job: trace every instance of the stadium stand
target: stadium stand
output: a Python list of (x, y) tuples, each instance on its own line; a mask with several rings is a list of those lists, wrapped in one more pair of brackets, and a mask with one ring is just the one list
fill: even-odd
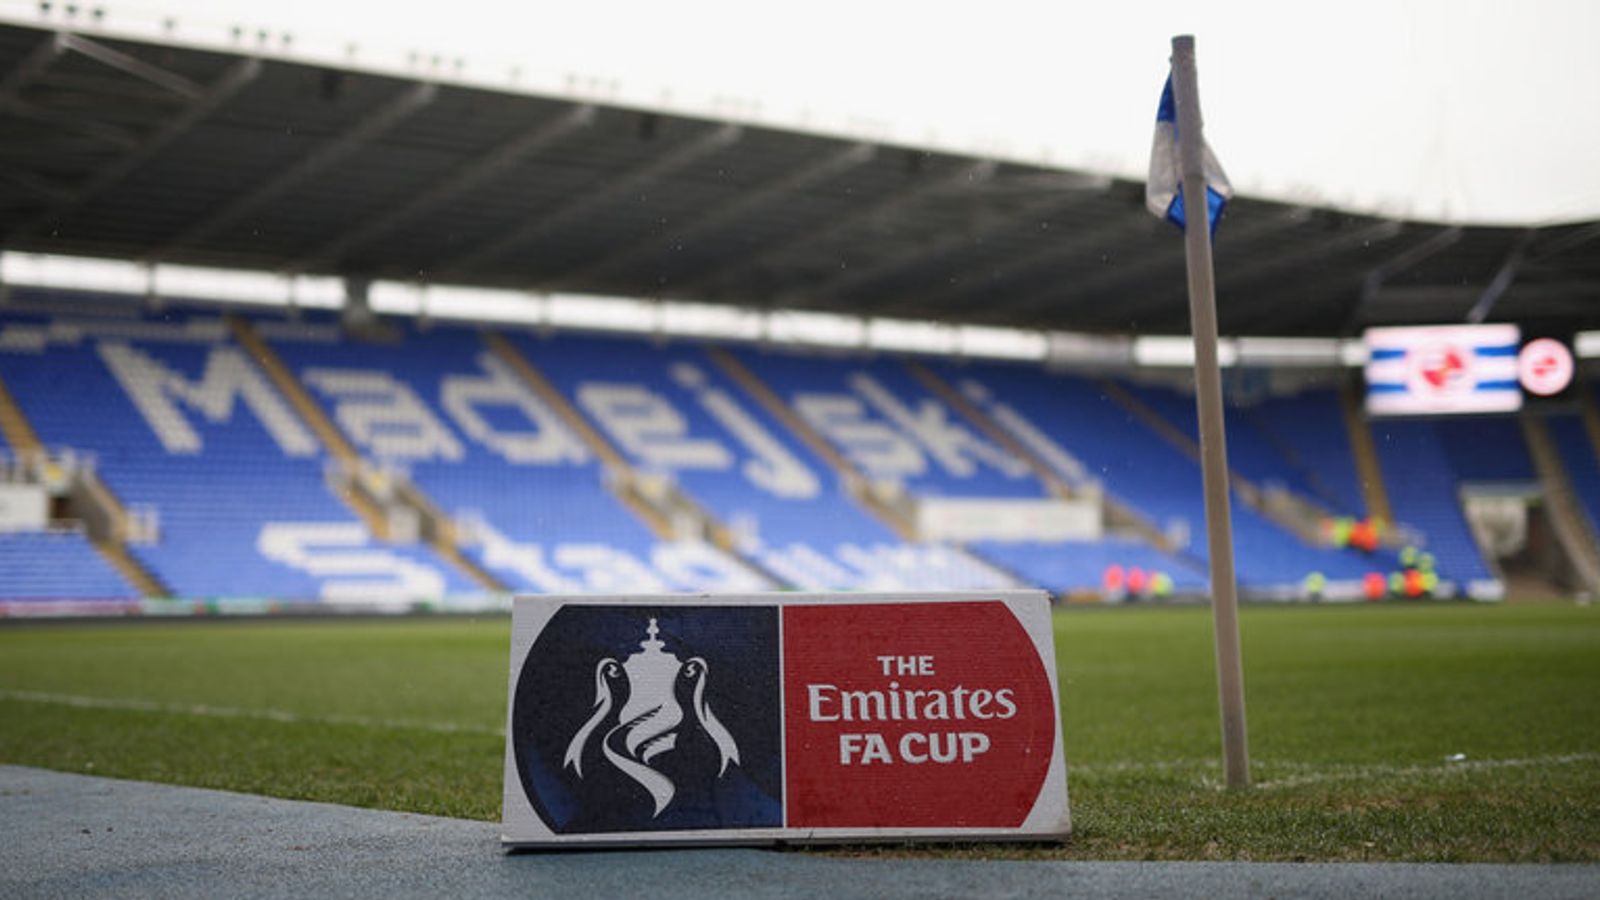
[(1600, 450), (1592, 445), (1581, 418), (1576, 415), (1558, 415), (1547, 418), (1549, 431), (1564, 464), (1574, 495), (1585, 512), (1592, 531), (1600, 536)]
[[(1122, 594), (1160, 596), (1171, 593), (1188, 596), (1203, 592), (1207, 584), (1205, 573), (1197, 563), (1166, 553), (1136, 538), (1109, 536), (1097, 541), (1077, 541), (1053, 543), (1020, 543), (976, 542), (971, 547), (984, 558), (1024, 577), (1031, 583), (1058, 594), (1103, 594), (1113, 598)], [(1125, 583), (1129, 572), (1139, 572), (1145, 591), (1132, 590)], [(1171, 582), (1164, 590), (1155, 590), (1157, 575), (1165, 575)]]
[(471, 587), (422, 548), (375, 546), (367, 529), (331, 494), (324, 481), (325, 457), (313, 436), (228, 334), (217, 316), (168, 314), (134, 321), (6, 316), (0, 320), (0, 372), (45, 444), (92, 457), (99, 476), (124, 504), (156, 510), (160, 536), (128, 548), (174, 595), (189, 598), (271, 597), (292, 600), (394, 603), (440, 598)]
[(514, 589), (541, 592), (703, 590), (755, 590), (773, 587), (769, 580), (702, 540), (660, 540), (605, 487), (605, 475), (596, 453), (470, 329), (437, 327), (422, 331), (396, 326), (387, 339), (330, 344), (296, 339), (289, 331), (271, 343), (296, 373), (332, 411), (335, 420), (366, 457), (413, 482), (448, 513), (469, 524), (469, 555)]
[[(554, 384), (607, 434), (636, 469), (672, 480), (733, 533), (738, 549), (790, 585), (806, 589), (868, 588), (1002, 587), (1012, 579), (953, 547), (905, 541), (858, 505), (829, 463), (801, 441), (725, 370), (705, 348), (679, 344), (660, 347), (642, 340), (565, 336), (550, 339), (517, 334), (512, 341)], [(920, 453), (905, 434), (884, 422), (872, 435), (902, 452)], [(836, 369), (835, 365), (812, 358), (811, 364)]]
[(73, 531), (0, 533), (0, 572), (4, 573), (3, 585), (0, 589), (0, 602), (73, 601), (89, 602), (126, 600), (136, 596), (136, 591), (95, 549), (84, 534)]
[[(1336, 439), (1344, 434), (1339, 422), (1335, 396), (1313, 394), (1274, 398), (1272, 413), (1288, 420), (1285, 438), (1263, 426), (1264, 416), (1253, 415), (1267, 402), (1231, 406), (1224, 410), (1230, 469), (1261, 488), (1282, 488), (1326, 506), (1331, 513), (1355, 515), (1362, 507), (1334, 496), (1317, 484), (1316, 470), (1298, 464), (1290, 443), (1315, 446), (1317, 440)], [(1124, 389), (1183, 433), (1193, 446), (1198, 446), (1198, 426), (1194, 396), (1166, 387), (1123, 381), (1118, 382)], [(1347, 440), (1312, 450), (1318, 459), (1331, 463), (1337, 479), (1354, 478)], [(1299, 434), (1298, 424), (1325, 416), (1331, 417), (1318, 423), (1321, 427), (1304, 436)]]
[[(1197, 460), (1146, 426), (1136, 415), (1089, 378), (1019, 366), (975, 365), (948, 371), (951, 380), (976, 384), (982, 391), (1002, 398), (1028, 421), (1083, 464), (1090, 477), (1101, 482), (1108, 493), (1133, 508), (1162, 531), (1174, 536), (1193, 558), (1205, 559), (1204, 508)], [(1331, 580), (1354, 582), (1372, 568), (1372, 563), (1353, 553), (1310, 546), (1246, 506), (1236, 495), (1232, 504), (1236, 563), (1242, 588), (1261, 594), (1298, 592), (1306, 576), (1318, 571)], [(1151, 394), (1173, 419), (1180, 419), (1176, 394)]]
[[(39, 606), (56, 600), (95, 603), (127, 601), (137, 596), (135, 588), (99, 554), (81, 529), (52, 527), (46, 521), (43, 528), (0, 528), (0, 607), (20, 602)], [(9, 463), (16, 461), (16, 450), (7, 438), (4, 429), (0, 429), (0, 466), (10, 470)]]
[[(1000, 363), (908, 363), (891, 357), (835, 356), (635, 337), (509, 332), (495, 339), (474, 328), (393, 320), (352, 337), (332, 314), (250, 314), (249, 328), (294, 381), (281, 389), (214, 307), (138, 311), (132, 305), (50, 315), (46, 304), (12, 304), (0, 320), (0, 374), (41, 441), (85, 460), (126, 508), (148, 513), (155, 530), (126, 549), (173, 597), (403, 604), (485, 596), (485, 591), (813, 590), (1041, 586), (1063, 595), (1121, 595), (1123, 573), (1161, 579), (1177, 595), (1204, 593), (1206, 548), (1191, 399), (1172, 389)], [(1468, 529), (1458, 496), (1461, 485), (1533, 482), (1533, 465), (1513, 417), (1461, 421), (1376, 421), (1373, 431), (1386, 478), (1397, 519), (1436, 557), (1441, 577), (1466, 587), (1495, 578)], [(1341, 515), (1365, 510), (1335, 393), (1316, 389), (1229, 407), (1231, 464), (1259, 485), (1286, 487)], [(1103, 495), (1150, 527), (1120, 526), (1095, 539), (923, 541), (863, 497), (863, 481), (912, 500), (1026, 501)], [(1346, 585), (1393, 566), (1387, 550), (1372, 556), (1310, 544), (1234, 496), (1237, 573), (1247, 597), (1297, 597), (1312, 572)], [(55, 531), (0, 536), (1, 598), (103, 600), (138, 593), (82, 533)], [(446, 518), (471, 570), (417, 536), (382, 532), (343, 491), (350, 477), (290, 395), (303, 390), (359, 456), (360, 475), (404, 487)], [(1552, 417), (1551, 432), (1589, 517), (1600, 528), (1600, 469), (1580, 420)], [(952, 391), (972, 400), (983, 423), (945, 399)]]
[(1049, 491), (1023, 461), (979, 435), (942, 402), (916, 383), (899, 363), (881, 359), (831, 359), (774, 351), (740, 354), (740, 359), (871, 479), (901, 483), (910, 494), (921, 496), (1007, 497), (1045, 497)]
[(1243, 432), (1246, 423), (1286, 458), (1311, 496), (1323, 502), (1333, 511), (1362, 516), (1369, 514), (1351, 452), (1350, 438), (1341, 415), (1338, 394), (1332, 390), (1311, 389), (1290, 396), (1271, 396), (1237, 410), (1230, 409), (1227, 422), (1230, 451), (1234, 448), (1234, 434)]
[(1463, 514), (1458, 489), (1458, 478), (1434, 420), (1393, 420), (1373, 422), (1372, 428), (1391, 503), (1400, 522), (1422, 536), (1424, 548), (1435, 557), (1441, 577), (1472, 583), (1493, 580), (1493, 576)]
[(1531, 483), (1537, 479), (1523, 435), (1515, 417), (1479, 417), (1470, 419), (1442, 419), (1432, 422), (1441, 446), (1458, 483)]

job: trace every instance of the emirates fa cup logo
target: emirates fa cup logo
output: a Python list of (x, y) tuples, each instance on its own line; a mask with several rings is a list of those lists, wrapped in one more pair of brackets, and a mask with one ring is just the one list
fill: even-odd
[[(592, 714), (570, 739), (563, 760), (563, 767), (584, 778), (584, 756), (591, 743), (598, 742), (603, 760), (646, 790), (654, 801), (653, 819), (667, 809), (677, 793), (677, 786), (654, 762), (673, 752), (686, 728), (700, 728), (719, 754), (718, 779), (727, 773), (730, 763), (739, 764), (739, 749), (732, 735), (717, 718), (704, 697), (709, 667), (704, 659), (696, 656), (684, 662), (675, 655), (664, 651), (656, 619), (651, 618), (640, 651), (631, 654), (622, 664), (611, 658), (600, 659), (594, 670), (595, 697)], [(693, 699), (687, 711), (679, 700), (680, 688)], [(617, 709), (617, 696), (625, 697)]]

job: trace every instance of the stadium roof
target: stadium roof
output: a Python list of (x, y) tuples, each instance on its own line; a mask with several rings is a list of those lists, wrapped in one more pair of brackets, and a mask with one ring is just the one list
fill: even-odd
[[(1143, 184), (1078, 172), (622, 106), (197, 47), (146, 43), (95, 33), (0, 23), (0, 245), (7, 249), (272, 270), (831, 311), (859, 315), (1088, 331), (1182, 333), (1188, 329), (1182, 241), (1143, 210)], [(1369, 324), (1462, 321), (1475, 314), (1557, 328), (1600, 328), (1600, 222), (1537, 229), (1464, 227), (1402, 221), (1241, 198), (1232, 205), (1216, 241), (1221, 331), (1226, 334), (1339, 335)]]

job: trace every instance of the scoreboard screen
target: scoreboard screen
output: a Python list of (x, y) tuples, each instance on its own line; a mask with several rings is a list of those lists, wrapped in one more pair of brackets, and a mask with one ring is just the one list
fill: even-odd
[(1526, 398), (1558, 398), (1568, 391), (1575, 369), (1570, 341), (1542, 335), (1524, 342), (1520, 327), (1513, 324), (1443, 325), (1370, 328), (1364, 333), (1368, 356), (1365, 372), (1367, 386), (1366, 409), (1370, 416), (1396, 416), (1511, 413), (1521, 410)]

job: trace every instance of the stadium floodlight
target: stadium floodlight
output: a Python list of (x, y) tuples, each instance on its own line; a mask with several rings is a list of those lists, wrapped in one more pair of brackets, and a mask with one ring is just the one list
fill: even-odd
[(424, 306), (423, 287), (415, 284), (381, 280), (372, 282), (368, 291), (368, 303), (373, 313), (414, 316), (420, 314)]
[[(1195, 364), (1195, 350), (1191, 338), (1182, 336), (1142, 336), (1134, 339), (1132, 346), (1134, 365), (1146, 367), (1177, 367), (1192, 368)], [(1233, 340), (1219, 340), (1217, 346), (1218, 364), (1225, 367), (1233, 366), (1238, 360), (1238, 348)]]
[(757, 311), (722, 305), (671, 302), (663, 302), (660, 308), (661, 331), (668, 334), (753, 341), (760, 338), (763, 328), (762, 316)]
[(291, 305), (308, 308), (325, 309), (340, 309), (345, 303), (345, 289), (341, 279), (330, 276), (319, 276), (297, 275), (290, 279), (290, 299)]
[(525, 291), (446, 285), (429, 285), (422, 293), (422, 313), (433, 318), (471, 322), (484, 321), (518, 324), (539, 324), (546, 320), (546, 305), (543, 299)]
[(1133, 359), (1132, 338), (1128, 336), (1085, 334), (1070, 332), (1050, 332), (1047, 336), (1047, 352), (1045, 357), (1047, 364), (1060, 366), (1083, 365), (1125, 368), (1131, 365)]
[(153, 293), (161, 297), (267, 305), (287, 305), (291, 291), (290, 279), (279, 273), (168, 264), (159, 264), (153, 267), (150, 282)]
[(143, 295), (151, 288), (150, 267), (134, 262), (93, 258), (6, 251), (0, 254), (0, 284)]
[(957, 349), (957, 336), (954, 328), (941, 324), (911, 320), (875, 318), (868, 321), (866, 336), (867, 345), (875, 349), (935, 354), (952, 354)]
[(1364, 340), (1357, 338), (1343, 340), (1340, 346), (1340, 361), (1343, 366), (1353, 368), (1363, 368), (1369, 360), (1370, 354), (1369, 349)]
[(1337, 339), (1268, 337), (1240, 337), (1235, 340), (1238, 361), (1242, 364), (1278, 367), (1330, 367), (1339, 365), (1341, 361), (1341, 344)]
[(659, 315), (658, 304), (649, 301), (630, 298), (562, 293), (547, 295), (545, 321), (553, 326), (612, 331), (649, 332), (658, 330)]
[(1041, 332), (999, 327), (975, 326), (957, 326), (956, 331), (957, 350), (962, 356), (973, 357), (1040, 361), (1046, 358), (1048, 347), (1047, 337)]
[(866, 325), (862, 319), (843, 315), (787, 310), (771, 311), (766, 317), (766, 338), (775, 343), (788, 343), (838, 347), (864, 347), (866, 343)]

